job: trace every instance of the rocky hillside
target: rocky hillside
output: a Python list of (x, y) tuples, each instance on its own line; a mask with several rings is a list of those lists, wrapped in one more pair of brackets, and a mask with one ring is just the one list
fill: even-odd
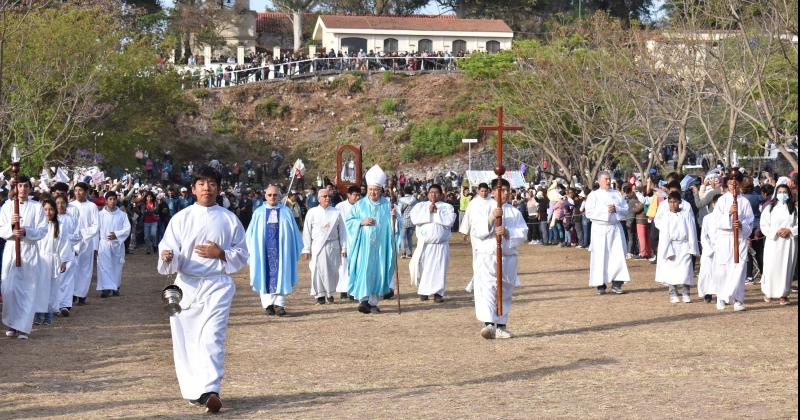
[[(465, 131), (473, 130), (477, 124), (475, 108), (478, 101), (464, 76), (455, 74), (431, 74), (414, 76), (382, 74), (369, 76), (361, 74), (348, 74), (326, 78), (253, 84), (214, 90), (195, 90), (191, 92), (198, 102), (197, 110), (177, 120), (179, 159), (204, 160), (212, 156), (228, 161), (251, 159), (256, 162), (267, 161), (273, 149), (282, 150), (287, 162), (302, 158), (312, 176), (318, 171), (332, 177), (335, 170), (335, 146), (342, 144), (361, 144), (364, 148), (364, 165), (378, 163), (388, 169), (400, 169), (422, 175), (431, 170), (439, 171), (438, 164), (443, 158), (442, 153), (419, 152), (420, 146), (408, 148), (414, 127), (450, 120), (444, 133), (434, 130), (426, 137), (415, 136), (417, 143), (449, 134), (451, 138), (460, 137), (459, 126), (465, 126)], [(446, 157), (448, 170), (466, 165), (466, 148), (458, 144)]]

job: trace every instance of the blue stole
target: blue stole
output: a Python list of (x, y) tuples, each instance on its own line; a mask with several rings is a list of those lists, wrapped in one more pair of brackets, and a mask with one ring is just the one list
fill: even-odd
[[(265, 223), (265, 257), (266, 261), (265, 268), (265, 277), (268, 281), (267, 293), (273, 294), (277, 291), (279, 259), (279, 223)], [(276, 212), (276, 220), (280, 220), (279, 208), (267, 208), (266, 220), (269, 220), (271, 212)]]

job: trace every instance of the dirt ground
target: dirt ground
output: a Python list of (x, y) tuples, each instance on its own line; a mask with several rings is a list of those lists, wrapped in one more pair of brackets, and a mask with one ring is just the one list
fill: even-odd
[[(669, 305), (665, 288), (653, 282), (654, 266), (642, 260), (629, 263), (633, 279), (624, 295), (596, 296), (587, 285), (588, 251), (524, 245), (519, 265), (523, 285), (515, 291), (509, 327), (518, 336), (511, 340), (482, 340), (471, 297), (463, 289), (471, 274), (468, 244), (453, 240), (446, 303), (420, 302), (407, 282), (407, 260), (401, 260), (402, 315), (396, 313), (396, 299), (382, 303), (383, 314), (362, 316), (351, 303), (316, 306), (308, 295), (309, 277), (307, 266), (302, 264), (300, 286), (289, 300), (287, 318), (265, 317), (243, 271), (239, 274), (228, 334), (222, 418), (585, 418), (798, 418), (798, 307), (763, 303), (758, 287), (748, 287), (745, 313), (719, 312), (704, 302)], [(94, 296), (68, 318), (58, 318), (53, 326), (35, 328), (28, 342), (0, 337), (0, 418), (70, 417), (75, 418), (184, 418), (203, 414), (181, 399), (173, 366), (168, 318), (160, 309), (159, 291), (170, 279), (156, 273), (154, 256), (136, 254), (126, 264), (121, 297), (104, 299)]]

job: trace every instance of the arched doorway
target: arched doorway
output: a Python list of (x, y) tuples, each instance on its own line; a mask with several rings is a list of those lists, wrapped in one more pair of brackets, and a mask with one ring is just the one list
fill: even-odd
[(420, 39), (418, 43), (418, 51), (421, 52), (432, 52), (433, 50), (432, 44), (432, 40), (428, 39)]
[(383, 51), (387, 53), (399, 52), (398, 51), (398, 40), (393, 38), (388, 38), (384, 40), (383, 45)]
[(466, 41), (462, 40), (454, 40), (452, 44), (452, 53), (456, 54), (466, 52), (467, 45)]
[(496, 53), (500, 51), (500, 42), (493, 40), (489, 41), (487, 41), (486, 46), (486, 51), (490, 53)]
[(352, 53), (357, 53), (361, 50), (367, 53), (367, 41), (365, 38), (355, 37), (342, 38), (340, 47), (342, 50), (346, 49)]

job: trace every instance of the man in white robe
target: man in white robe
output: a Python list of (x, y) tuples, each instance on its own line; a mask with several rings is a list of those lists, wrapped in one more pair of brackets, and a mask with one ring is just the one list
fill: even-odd
[[(691, 303), (690, 288), (694, 283), (694, 270), (692, 256), (699, 253), (696, 235), (696, 228), (693, 211), (690, 206), (682, 207), (682, 200), (680, 192), (671, 192), (666, 201), (668, 211), (662, 213), (660, 205), (654, 221), (660, 236), (658, 253), (657, 254), (656, 281), (669, 286), (670, 303), (674, 304), (680, 302)], [(681, 298), (678, 297), (677, 286), (681, 287)]]
[(86, 183), (80, 182), (75, 185), (74, 190), (76, 200), (72, 203), (78, 208), (79, 214), (77, 228), (81, 235), (81, 239), (75, 260), (74, 289), (73, 294), (77, 300), (77, 305), (82, 305), (86, 304), (86, 299), (89, 290), (92, 277), (94, 257), (94, 252), (97, 248), (98, 240), (98, 218), (99, 212), (96, 204), (88, 199), (89, 187)]
[(616, 294), (623, 294), (622, 285), (630, 280), (626, 262), (626, 242), (623, 229), (620, 223), (628, 212), (628, 206), (626, 201), (619, 192), (610, 188), (611, 178), (608, 172), (599, 173), (597, 180), (600, 188), (590, 193), (585, 202), (585, 217), (591, 218), (591, 236), (592, 240), (590, 244), (590, 271), (589, 286), (597, 288), (597, 293), (601, 295), (606, 293), (607, 282), (612, 284), (612, 292)]
[(703, 298), (706, 303), (710, 303), (717, 292), (717, 287), (713, 273), (714, 259), (714, 252), (716, 237), (716, 230), (715, 215), (713, 211), (718, 199), (722, 195), (716, 194), (713, 198), (710, 204), (711, 212), (707, 214), (703, 218), (700, 235), (701, 250), (700, 267), (697, 286), (698, 296)]
[(222, 405), (219, 395), (224, 369), (224, 343), (231, 304), (235, 291), (235, 285), (230, 276), (247, 266), (248, 254), (244, 229), (237, 216), (216, 204), (221, 177), (217, 171), (209, 167), (204, 167), (193, 172), (192, 191), (197, 199), (196, 203), (175, 214), (168, 224), (159, 248), (158, 272), (165, 275), (177, 274), (174, 284), (181, 288), (183, 295), (180, 303), (182, 311), (170, 318), (175, 367), (182, 396), (193, 404), (205, 406), (208, 412), (218, 412)]
[[(58, 283), (59, 288), (56, 300), (60, 315), (64, 317), (68, 317), (73, 304), (74, 292), (74, 283), (77, 270), (77, 265), (75, 261), (82, 241), (81, 231), (78, 227), (78, 223), (80, 216), (80, 212), (77, 206), (73, 202), (69, 202), (68, 195), (69, 186), (62, 182), (57, 182), (52, 188), (53, 193), (59, 212), (59, 221), (66, 231), (70, 232), (70, 240), (71, 256), (66, 268), (65, 272), (60, 274)], [(61, 204), (61, 198), (58, 197), (62, 197), (65, 204)]]
[(457, 216), (452, 206), (442, 200), (443, 193), (440, 185), (434, 184), (428, 188), (428, 201), (419, 202), (411, 209), (410, 218), (415, 227), (417, 239), (417, 246), (413, 253), (409, 267), (412, 283), (418, 286), (418, 293), (422, 301), (427, 301), (432, 294), (436, 303), (442, 303), (446, 287), (446, 275), (449, 259), (449, 241), (453, 225)]
[[(473, 225), (471, 222), (471, 215), (475, 210), (470, 211), (470, 208), (476, 209), (481, 208), (484, 201), (488, 200), (489, 190), (489, 186), (485, 183), (480, 183), (478, 187), (478, 194), (471, 199), (464, 214), (463, 218), (459, 225), (459, 232), (464, 235), (464, 241), (472, 236), (471, 230)], [(470, 279), (470, 281), (465, 288), (466, 293), (473, 293), (473, 279)], [(471, 243), (473, 259), (475, 258), (475, 245)]]
[(311, 285), (310, 292), (316, 299), (317, 304), (333, 303), (338, 280), (339, 271), (342, 258), (346, 257), (346, 232), (343, 220), (338, 210), (331, 206), (330, 192), (326, 187), (318, 191), (317, 196), (319, 205), (308, 210), (304, 224), (302, 235), (304, 245), (302, 251), (303, 258), (308, 261), (311, 274)]
[[(734, 223), (732, 215), (734, 199), (733, 192), (737, 189), (743, 178), (742, 174), (734, 169), (728, 180), (728, 191), (719, 198), (714, 211), (716, 226), (716, 236), (713, 274), (717, 284), (717, 310), (724, 310), (727, 304), (733, 303), (735, 312), (745, 310), (744, 300), (748, 244), (747, 240), (752, 232), (754, 217), (752, 209), (748, 200), (739, 194), (736, 201), (738, 208), (738, 221)], [(734, 263), (733, 236), (733, 229), (739, 226), (739, 241), (738, 245), (739, 263)]]
[(97, 253), (97, 284), (96, 289), (101, 292), (100, 298), (105, 298), (112, 295), (119, 296), (122, 272), (125, 260), (125, 241), (130, 233), (131, 227), (126, 214), (117, 208), (118, 198), (116, 192), (111, 191), (105, 194), (106, 206), (99, 214), (98, 222), (100, 242)]
[[(10, 196), (0, 211), (0, 235), (7, 241), (3, 252), (2, 269), (2, 322), (9, 328), (6, 332), (6, 336), (27, 339), (33, 324), (37, 280), (46, 274), (41, 266), (37, 242), (48, 233), (48, 225), (42, 206), (37, 202), (31, 201), (28, 196), (31, 190), (30, 179), (26, 176), (18, 176), (10, 188), (20, 197), (19, 214), (14, 216), (14, 199)], [(16, 267), (16, 249), (15, 238), (20, 238), (21, 267)], [(19, 229), (14, 229), (15, 223), (19, 223)]]
[[(485, 201), (476, 207), (471, 215), (471, 240), (476, 250), (473, 262), (473, 273), (475, 310), (477, 319), (485, 324), (480, 335), (487, 339), (503, 339), (512, 338), (513, 334), (507, 329), (508, 318), (511, 308), (513, 289), (519, 285), (517, 266), (517, 258), (518, 246), (526, 241), (528, 228), (521, 213), (508, 203), (510, 186), (507, 180), (503, 179), (499, 186), (497, 179), (492, 182), (493, 193), (495, 200)], [(497, 315), (497, 237), (502, 237), (502, 315)], [(496, 218), (502, 214), (503, 226), (496, 226)], [(502, 208), (497, 208), (497, 194), (501, 194)]]
[[(336, 205), (336, 209), (340, 212), (341, 219), (346, 221), (349, 217), (353, 206), (361, 197), (361, 190), (357, 185), (353, 185), (348, 188), (347, 195), (347, 200), (343, 201)], [(341, 263), (339, 271), (339, 280), (336, 287), (336, 292), (340, 293), (340, 299), (343, 301), (348, 298), (349, 278), (347, 252), (343, 252), (341, 259)], [(355, 300), (353, 297), (350, 297), (351, 302)], [(347, 247), (346, 245), (343, 249), (346, 251)]]

